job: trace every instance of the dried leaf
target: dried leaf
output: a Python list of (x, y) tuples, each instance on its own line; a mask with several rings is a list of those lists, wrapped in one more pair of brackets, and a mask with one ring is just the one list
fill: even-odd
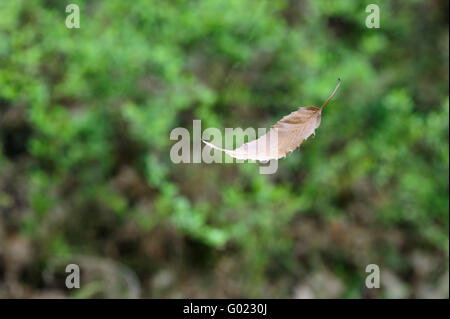
[(338, 84), (326, 102), (319, 108), (314, 106), (302, 107), (286, 116), (276, 123), (266, 134), (255, 140), (244, 144), (234, 150), (223, 149), (203, 140), (204, 143), (214, 149), (222, 151), (234, 158), (241, 160), (250, 160), (267, 161), (273, 159), (278, 159), (286, 156), (290, 152), (298, 148), (306, 138), (315, 133), (315, 131), (320, 125), (322, 109), (332, 98), (338, 89), (341, 83), (340, 77)]

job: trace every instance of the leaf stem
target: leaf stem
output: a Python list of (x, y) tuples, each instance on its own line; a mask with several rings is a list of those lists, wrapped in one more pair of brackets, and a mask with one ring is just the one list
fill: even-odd
[(339, 88), (342, 81), (340, 77), (338, 80), (339, 81), (333, 92), (332, 92), (330, 96), (327, 100), (320, 108), (321, 111), (325, 105), (326, 106), (331, 99), (332, 99)]

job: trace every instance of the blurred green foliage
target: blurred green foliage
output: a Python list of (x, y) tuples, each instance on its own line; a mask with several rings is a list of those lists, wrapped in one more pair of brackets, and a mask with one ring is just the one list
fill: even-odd
[[(449, 203), (448, 1), (380, 1), (381, 29), (365, 28), (366, 5), (375, 1), (252, 1), (248, 0), (102, 1), (34, 1), (2, 0), (0, 4), (0, 296), (36, 296), (50, 289), (42, 275), (54, 258), (87, 255), (113, 261), (132, 270), (140, 281), (142, 297), (331, 297), (448, 297)], [(182, 126), (192, 130), (192, 119), (202, 119), (202, 127), (267, 127), (301, 105), (322, 105), (340, 76), (344, 81), (334, 101), (326, 107), (318, 133), (280, 163), (275, 175), (259, 175), (257, 164), (173, 164), (169, 157), (171, 129)], [(406, 286), (400, 295), (386, 283), (379, 292), (369, 291), (364, 287), (365, 265), (375, 263), (391, 274), (395, 286)], [(67, 29), (65, 5), (74, 2), (81, 7), (81, 29)], [(74, 297), (110, 296), (102, 288), (92, 283)], [(8, 250), (17, 240), (28, 257), (15, 259)], [(327, 278), (324, 288), (317, 287), (320, 276)], [(448, 290), (438, 290), (443, 277)]]

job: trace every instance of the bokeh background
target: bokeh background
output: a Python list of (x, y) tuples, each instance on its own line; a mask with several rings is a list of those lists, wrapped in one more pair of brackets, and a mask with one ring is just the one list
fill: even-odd
[[(43, 298), (48, 297), (103, 298), (258, 297), (277, 298), (449, 298), (449, 38), (447, 1), (306, 1), (224, 0), (124, 1), (1, 0), (0, 5), (0, 298)], [(268, 127), (301, 105), (321, 105), (336, 84), (338, 76), (343, 78), (341, 89), (325, 110), (317, 134), (280, 162), (276, 175), (259, 175), (258, 164), (173, 164), (169, 158), (171, 129), (182, 126), (192, 131), (192, 120), (201, 119), (203, 128)], [(70, 262), (81, 266), (81, 289), (65, 288), (65, 267)], [(381, 271), (381, 289), (365, 288), (366, 264), (378, 264)], [(70, 2), (80, 5), (81, 29), (67, 29), (65, 8)], [(367, 29), (365, 8), (370, 2), (380, 6), (381, 28)]]

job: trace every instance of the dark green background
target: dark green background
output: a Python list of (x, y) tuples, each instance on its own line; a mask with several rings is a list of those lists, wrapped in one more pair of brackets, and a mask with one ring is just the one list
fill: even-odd
[[(35, 1), (1, 0), (0, 5), (0, 297), (218, 297), (321, 298), (334, 297), (375, 298), (448, 297), (449, 269), (449, 125), (449, 38), (447, 1), (253, 1), (249, 0), (103, 1)], [(169, 158), (171, 130), (176, 127), (192, 128), (192, 119), (200, 119), (205, 127), (268, 127), (301, 105), (322, 105), (340, 77), (344, 78), (339, 92), (325, 110), (317, 134), (280, 162), (276, 175), (259, 175), (257, 164), (173, 164)], [(64, 266), (70, 262), (81, 265), (81, 289), (69, 290), (64, 287)], [(369, 290), (364, 286), (366, 265), (375, 263), (381, 268), (381, 288)], [(67, 29), (65, 6), (71, 2), (80, 5), (81, 29)], [(381, 29), (367, 29), (365, 8), (370, 2), (380, 5)]]

